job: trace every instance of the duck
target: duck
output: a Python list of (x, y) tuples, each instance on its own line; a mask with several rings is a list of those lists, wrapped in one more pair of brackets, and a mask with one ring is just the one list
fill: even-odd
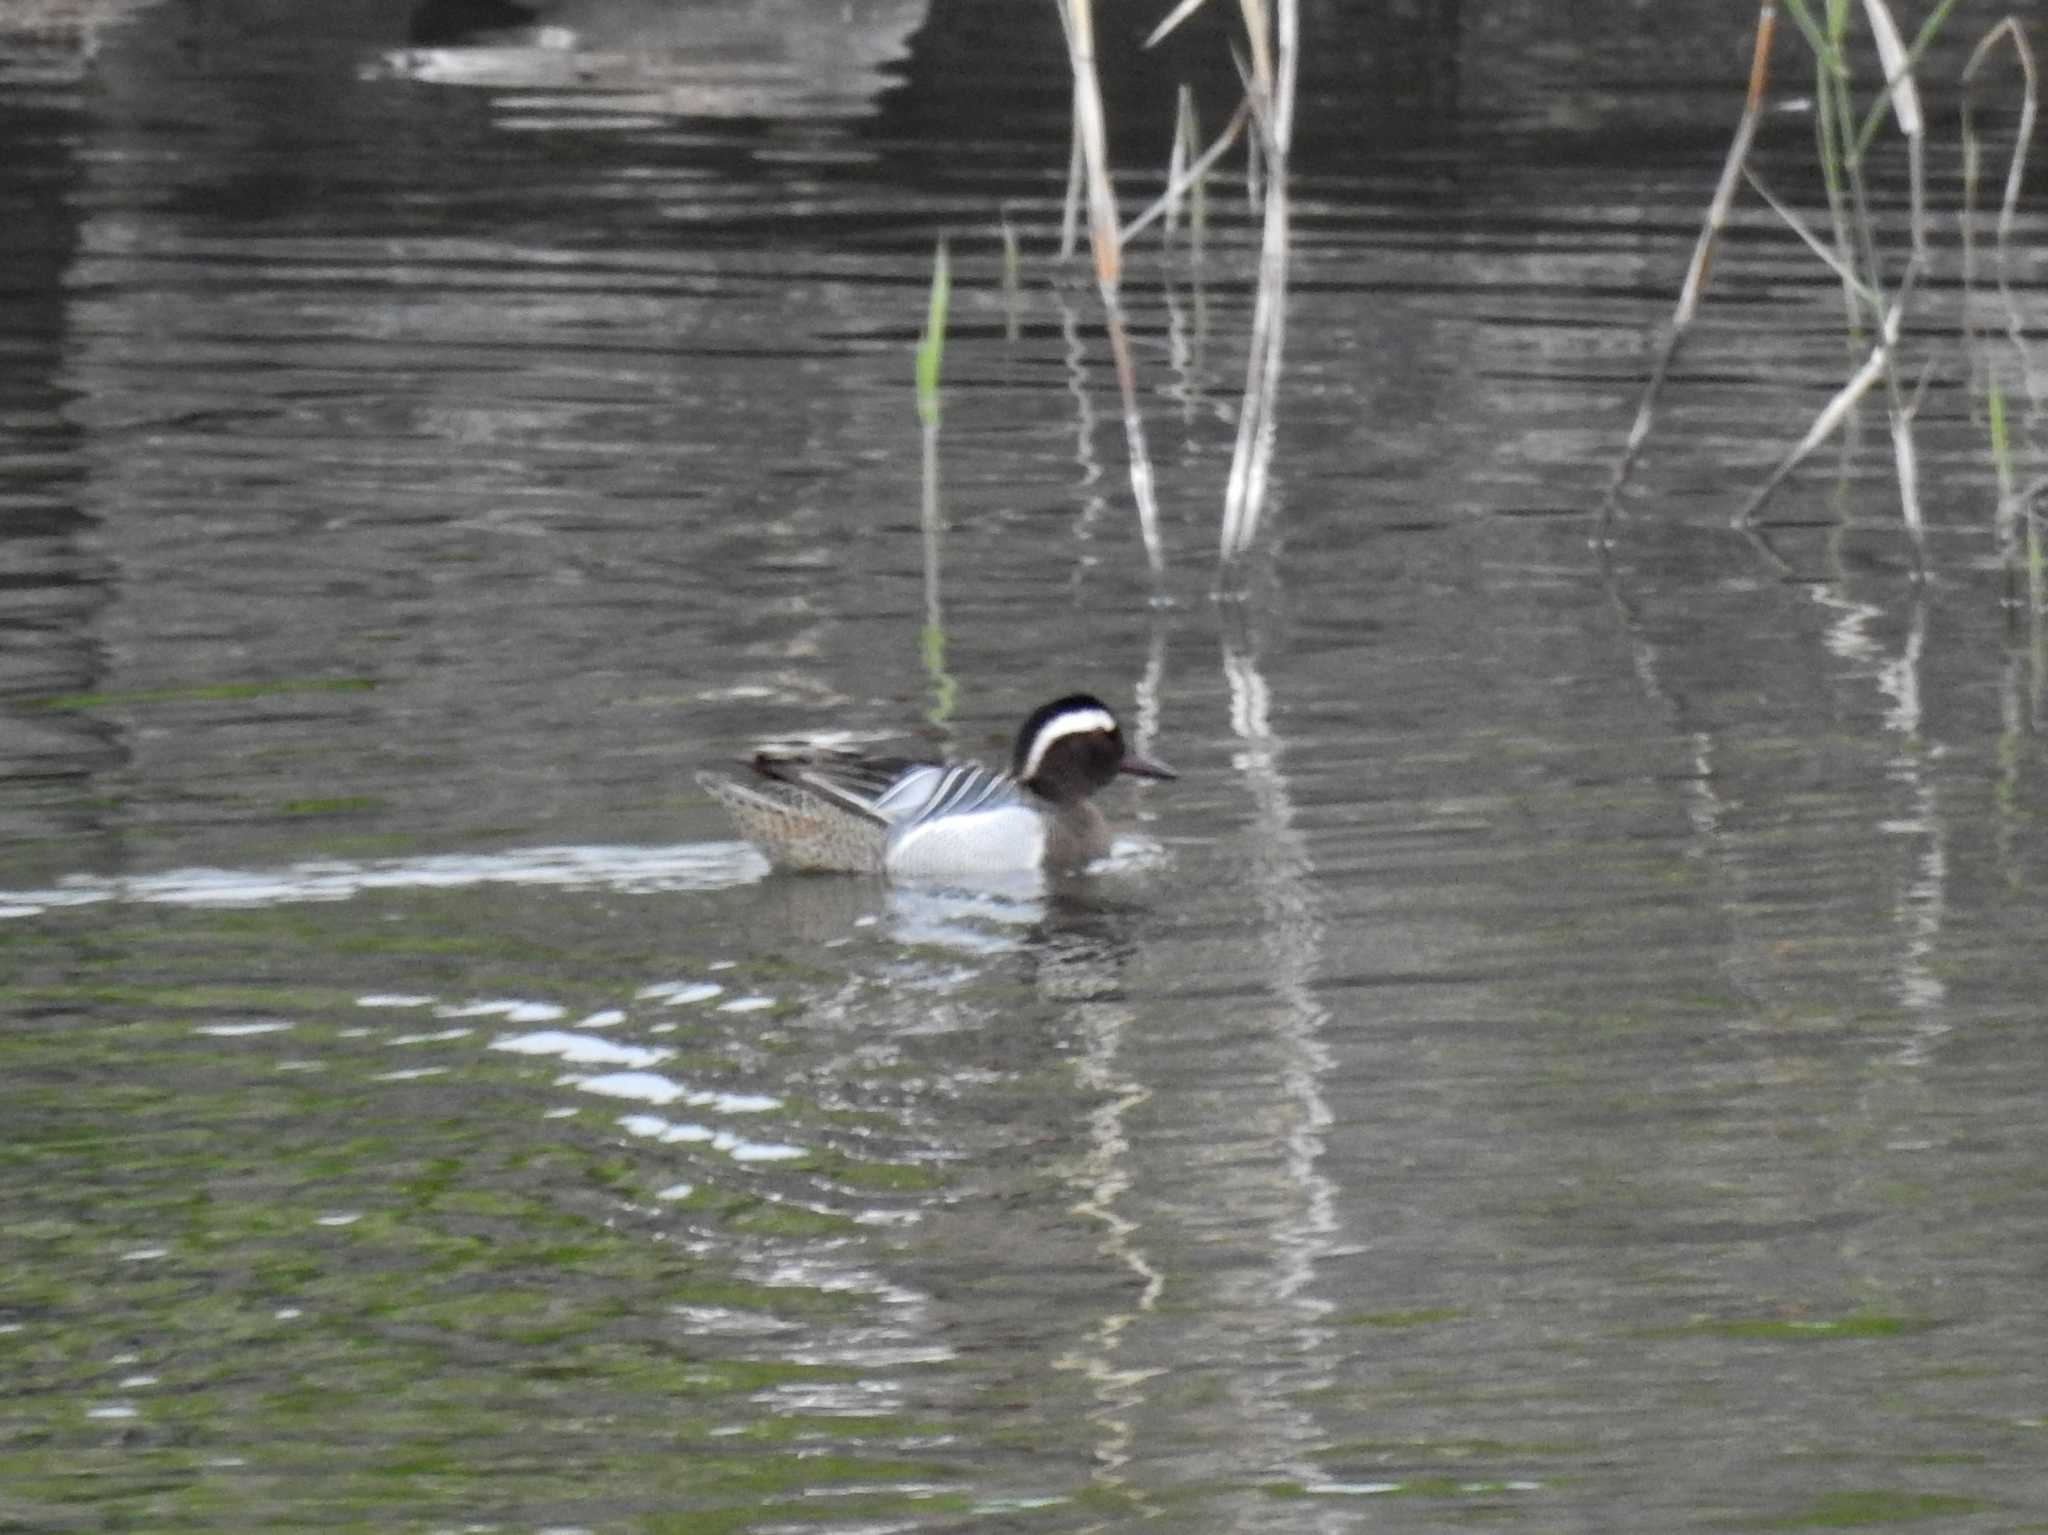
[(701, 773), (697, 781), (727, 809), (739, 829), (778, 868), (792, 871), (870, 873), (916, 877), (1075, 870), (1110, 851), (1111, 829), (1090, 797), (1120, 776), (1167, 781), (1179, 777), (1167, 764), (1129, 749), (1115, 713), (1092, 693), (1075, 692), (1038, 706), (1020, 726), (1007, 772), (970, 761), (881, 757), (830, 749), (761, 749), (750, 759), (750, 778)]

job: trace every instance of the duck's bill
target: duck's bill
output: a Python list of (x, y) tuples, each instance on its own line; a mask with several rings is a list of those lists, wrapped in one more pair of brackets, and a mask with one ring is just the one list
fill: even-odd
[(1126, 753), (1119, 770), (1123, 774), (1145, 778), (1167, 780), (1177, 779), (1179, 775), (1161, 761), (1134, 753)]

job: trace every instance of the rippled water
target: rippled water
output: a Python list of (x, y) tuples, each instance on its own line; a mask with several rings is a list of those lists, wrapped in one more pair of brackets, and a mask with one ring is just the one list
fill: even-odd
[[(1949, 217), (1913, 330), (1932, 359), (1917, 426), (1936, 579), (1913, 583), (1878, 412), (1771, 504), (1766, 553), (1725, 523), (1851, 368), (1834, 279), (1759, 216), (1738, 225), (1605, 562), (1587, 538), (1737, 108), (1748, 19), (1677, 6), (1658, 29), (1565, 21), (1539, 7), (1323, 15), (1307, 95), (1273, 534), (1244, 597), (1212, 598), (1216, 522), (1235, 426), (1255, 236), (1226, 177), (1203, 261), (1141, 240), (1128, 279), (1170, 567), (1156, 602), (1130, 508), (1115, 384), (1088, 286), (1052, 263), (1066, 150), (1058, 33), (1035, 7), (871, 7), (825, 38), (772, 7), (715, 7), (680, 41), (657, 7), (569, 6), (588, 46), (531, 35), (452, 49), (400, 4), (360, 0), (307, 19), (260, 7), (141, 6), (96, 33), (0, 26), (7, 368), (0, 392), (0, 1529), (1098, 1530), (1166, 1516), (1199, 1530), (2031, 1527), (2046, 1509), (2044, 645), (2000, 606), (1983, 378), (2002, 379), (2022, 474), (2040, 473), (2047, 188), (2030, 186), (2003, 293), (1966, 295)], [(692, 778), (766, 734), (905, 731), (992, 758), (1033, 703), (1080, 685), (1108, 696), (1182, 780), (1116, 793), (1121, 855), (1085, 877), (953, 889), (769, 876)], [(934, 649), (909, 364), (939, 234), (954, 257)], [(1220, 121), (1228, 61), (1200, 34), (1157, 68), (1111, 37), (1112, 105), (1131, 125), (1132, 200), (1184, 66)], [(1797, 108), (1766, 130), (1772, 184), (1814, 205)], [(1938, 205), (1958, 205), (1950, 44), (1930, 166)], [(1006, 294), (997, 224), (1007, 213), (1028, 259)]]

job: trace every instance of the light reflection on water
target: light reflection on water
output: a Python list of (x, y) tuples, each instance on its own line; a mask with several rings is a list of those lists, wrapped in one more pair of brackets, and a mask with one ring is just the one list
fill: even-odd
[(443, 855), (360, 864), (322, 860), (274, 870), (178, 869), (155, 874), (112, 877), (72, 875), (43, 890), (0, 891), (0, 917), (30, 916), (54, 909), (118, 902), (191, 906), (242, 907), (294, 902), (343, 901), (371, 891), (460, 889), (489, 884), (644, 892), (714, 889), (759, 878), (766, 872), (766, 861), (745, 843), (681, 845), (667, 848), (603, 847), (551, 847), (484, 855)]

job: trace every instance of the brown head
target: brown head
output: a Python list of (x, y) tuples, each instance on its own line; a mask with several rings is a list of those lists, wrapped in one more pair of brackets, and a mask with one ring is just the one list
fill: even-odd
[(1167, 780), (1178, 776), (1164, 764), (1128, 750), (1119, 723), (1108, 707), (1092, 694), (1074, 693), (1041, 706), (1026, 720), (1017, 737), (1012, 767), (1013, 777), (1037, 794), (1058, 804), (1082, 801), (1121, 774)]

